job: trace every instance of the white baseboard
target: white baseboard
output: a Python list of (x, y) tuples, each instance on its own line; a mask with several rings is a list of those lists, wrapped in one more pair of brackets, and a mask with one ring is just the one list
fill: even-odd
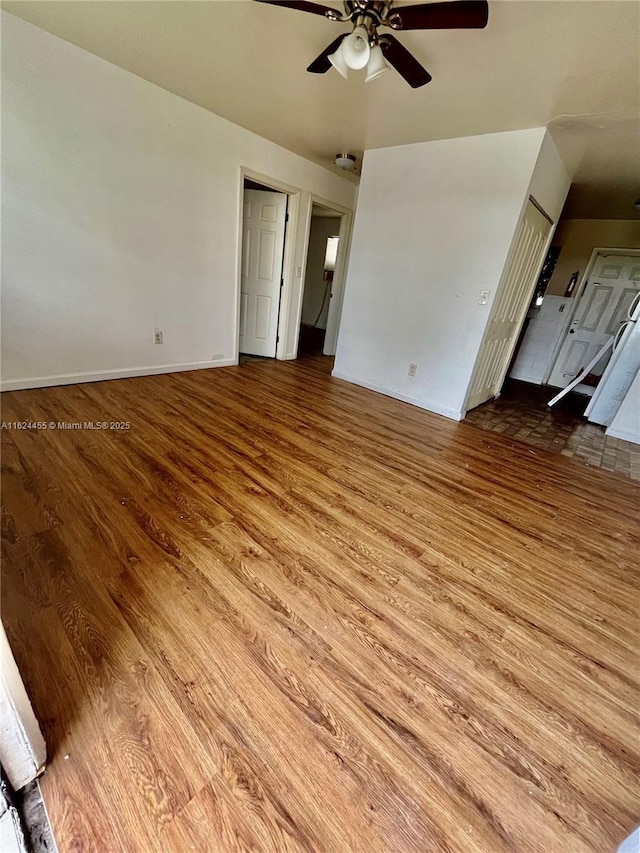
[(382, 386), (352, 377), (338, 370), (334, 369), (331, 376), (365, 388), (395, 399), (408, 403), (417, 407), (443, 416), (458, 421), (464, 418), (465, 412), (451, 409), (421, 398), (416, 398), (387, 388)]
[(638, 444), (640, 444), (640, 434), (617, 429), (616, 428), (608, 427), (605, 432), (606, 435), (612, 437)]
[(72, 374), (45, 376), (6, 380), (1, 382), (0, 391), (22, 390), (88, 382), (93, 382), (142, 376), (163, 374), (236, 365), (238, 363), (237, 359), (221, 359), (213, 361), (172, 364), (115, 370), (110, 370), (91, 372), (80, 372)]

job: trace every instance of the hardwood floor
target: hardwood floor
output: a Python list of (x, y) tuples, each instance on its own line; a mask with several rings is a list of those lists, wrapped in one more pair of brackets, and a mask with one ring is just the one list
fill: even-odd
[(130, 421), (130, 430), (3, 430), (3, 620), (50, 746), (51, 762), (41, 784), (60, 851), (166, 853), (243, 851), (527, 853), (610, 852), (640, 820), (638, 695), (638, 486), (607, 473), (429, 413), (330, 378), (328, 359), (293, 362), (252, 362), (238, 367), (4, 394), (3, 421)]

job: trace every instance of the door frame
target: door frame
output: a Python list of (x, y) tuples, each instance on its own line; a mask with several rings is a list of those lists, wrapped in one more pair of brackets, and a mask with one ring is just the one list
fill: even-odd
[(302, 273), (300, 280), (297, 309), (294, 316), (295, 328), (289, 330), (288, 338), (292, 341), (291, 353), (286, 358), (297, 358), (299, 338), (310, 236), (313, 205), (317, 204), (335, 213), (340, 219), (338, 234), (339, 241), (334, 274), (331, 286), (331, 292), (323, 352), (326, 355), (335, 355), (344, 298), (344, 290), (351, 242), (353, 211), (349, 208), (323, 198), (314, 194), (310, 194), (306, 211), (304, 253), (302, 259)]
[[(275, 359), (280, 360), (296, 359), (302, 310), (302, 300), (310, 234), (313, 202), (333, 211), (340, 217), (339, 240), (324, 350), (325, 354), (335, 354), (342, 310), (352, 231), (353, 209), (260, 173), (246, 166), (240, 166), (238, 178), (238, 203), (236, 277), (236, 289), (234, 335), (235, 363), (239, 363), (239, 344), (241, 289), (244, 180), (251, 180), (288, 196), (288, 219), (285, 234), (283, 265), (283, 285), (281, 289)], [(307, 199), (303, 233), (301, 227), (302, 197)], [(304, 235), (303, 248), (299, 247), (301, 231)]]
[(278, 315), (277, 338), (275, 359), (286, 359), (287, 322), (291, 295), (294, 285), (296, 241), (301, 189), (261, 174), (241, 165), (239, 175), (238, 234), (236, 282), (236, 289), (234, 335), (234, 344), (236, 364), (239, 360), (240, 316), (243, 233), (244, 191), (245, 180), (253, 181), (287, 196), (287, 220), (285, 224), (285, 236), (282, 271), (283, 283), (281, 288)]
[(640, 257), (640, 249), (626, 248), (596, 247), (592, 251), (588, 263), (576, 289), (572, 308), (567, 314), (564, 325), (559, 335), (547, 369), (542, 380), (543, 385), (547, 384), (556, 366), (556, 362), (565, 343), (570, 327), (573, 322), (581, 300), (599, 256), (608, 256), (606, 255)]
[(46, 760), (46, 745), (15, 661), (3, 624), (0, 621), (0, 714), (2, 715), (3, 737), (0, 743), (0, 762), (14, 790), (19, 790), (39, 775), (43, 770)]

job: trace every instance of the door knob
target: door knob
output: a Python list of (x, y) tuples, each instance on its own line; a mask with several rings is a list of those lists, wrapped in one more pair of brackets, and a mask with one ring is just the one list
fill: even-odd
[(573, 329), (572, 329), (568, 332), (571, 334), (575, 334), (575, 330)]

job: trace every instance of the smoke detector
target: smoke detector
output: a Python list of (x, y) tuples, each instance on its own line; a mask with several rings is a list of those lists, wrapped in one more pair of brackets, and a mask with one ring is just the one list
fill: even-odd
[(356, 163), (356, 159), (355, 155), (350, 154), (346, 153), (338, 153), (335, 158), (335, 165), (341, 168), (346, 170), (351, 171), (355, 168)]

